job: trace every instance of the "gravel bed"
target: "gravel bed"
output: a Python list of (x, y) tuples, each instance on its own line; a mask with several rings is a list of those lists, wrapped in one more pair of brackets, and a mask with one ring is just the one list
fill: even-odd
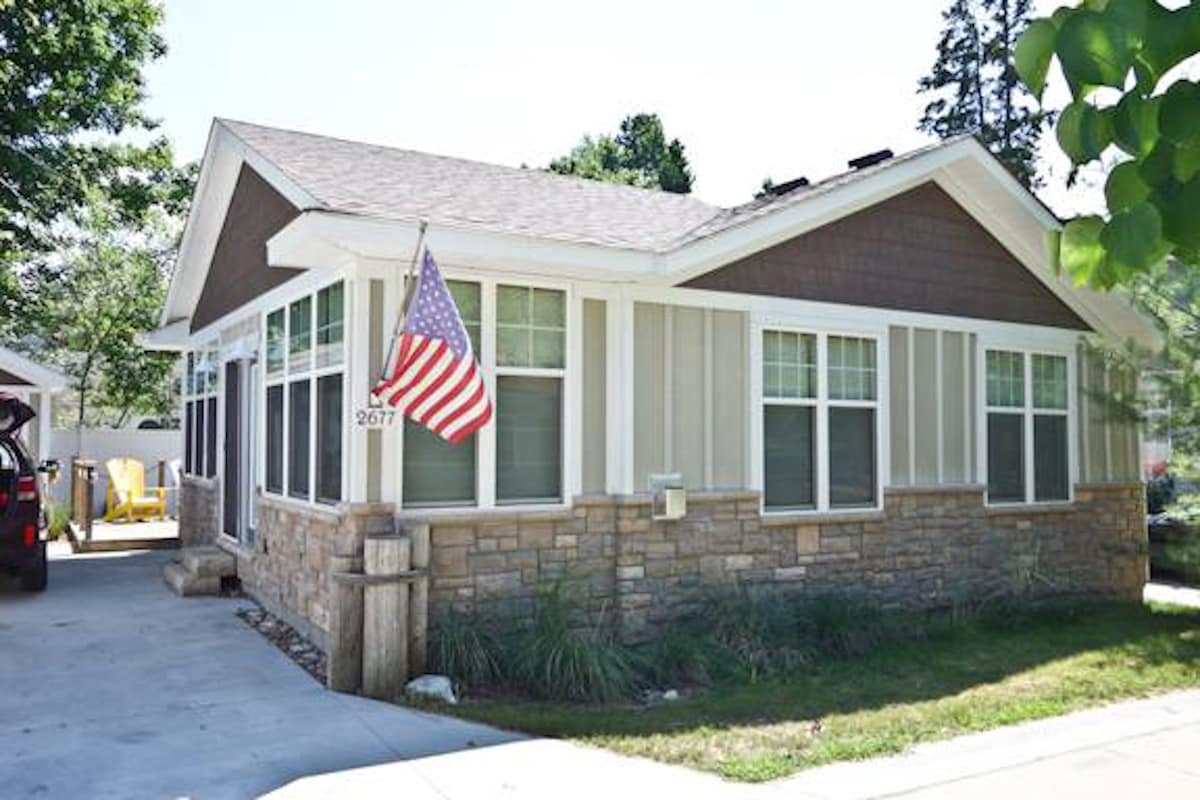
[(322, 650), (304, 637), (289, 625), (260, 607), (256, 606), (238, 609), (236, 613), (245, 623), (265, 637), (322, 685), (326, 684), (326, 657)]

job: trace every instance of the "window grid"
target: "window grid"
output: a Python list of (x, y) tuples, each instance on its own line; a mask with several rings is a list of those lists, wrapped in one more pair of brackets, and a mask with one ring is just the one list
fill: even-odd
[(873, 340), (840, 336), (829, 336), (828, 340), (829, 378), (829, 397), (835, 400), (855, 400), (872, 401), (876, 399), (876, 379), (875, 344)]
[(507, 285), (500, 284), (496, 289), (496, 305), (497, 367), (519, 367), (541, 369), (562, 369), (565, 363), (566, 325), (565, 293), (559, 290)]
[(763, 396), (775, 399), (789, 398), (796, 399), (816, 399), (817, 381), (816, 335), (768, 330), (763, 334)]
[(1024, 354), (1020, 352), (989, 350), (986, 357), (987, 389), (987, 405), (993, 407), (1019, 408), (1025, 406), (1025, 377)]

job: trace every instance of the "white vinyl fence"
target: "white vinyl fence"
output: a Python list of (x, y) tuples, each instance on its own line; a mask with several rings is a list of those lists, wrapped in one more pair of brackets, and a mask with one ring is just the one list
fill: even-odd
[[(70, 466), (73, 455), (78, 451), (82, 458), (93, 460), (97, 463), (93, 514), (103, 515), (108, 488), (108, 476), (104, 465), (107, 459), (125, 457), (141, 461), (145, 467), (147, 488), (158, 486), (158, 463), (181, 459), (183, 454), (183, 434), (178, 430), (140, 430), (86, 429), (79, 431), (72, 429), (54, 429), (50, 437), (49, 457), (59, 460), (61, 465), (60, 478), (49, 490), (50, 497), (55, 503), (68, 504), (70, 496)], [(175, 514), (178, 490), (170, 469), (166, 468), (165, 478), (168, 489), (168, 510)]]

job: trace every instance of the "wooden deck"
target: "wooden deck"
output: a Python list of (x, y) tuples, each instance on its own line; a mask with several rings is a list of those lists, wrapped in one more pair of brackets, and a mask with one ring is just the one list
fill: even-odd
[(71, 538), (73, 551), (78, 552), (99, 552), (121, 550), (137, 550), (170, 549), (179, 547), (178, 524), (176, 520), (169, 519), (161, 521), (151, 521), (128, 523), (118, 523), (95, 521), (92, 527), (92, 534), (90, 540), (85, 540), (81, 531), (73, 530)]

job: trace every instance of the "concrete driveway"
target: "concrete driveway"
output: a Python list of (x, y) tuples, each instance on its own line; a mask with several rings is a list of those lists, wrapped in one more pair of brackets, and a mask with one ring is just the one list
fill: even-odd
[(525, 739), (495, 729), (327, 691), (233, 614), (241, 601), (211, 598), (180, 599), (169, 592), (159, 577), (170, 552), (59, 557), (50, 562), (50, 589), (42, 595), (26, 595), (0, 584), (0, 798), (246, 798), (274, 792), (277, 797), (398, 797), (407, 798), (560, 797), (568, 785), (573, 797), (636, 797), (670, 788), (694, 797), (738, 797), (746, 790), (709, 776), (558, 742)]

